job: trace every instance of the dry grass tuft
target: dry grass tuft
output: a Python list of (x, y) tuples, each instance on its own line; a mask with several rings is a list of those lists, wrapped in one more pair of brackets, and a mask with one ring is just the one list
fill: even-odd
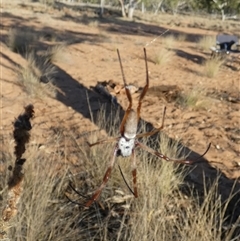
[(29, 52), (31, 53), (27, 53), (26, 57), (27, 61), (27, 66), (20, 69), (19, 74), (19, 82), (18, 82), (27, 93), (34, 97), (41, 98), (47, 95), (54, 96), (55, 94), (55, 89), (53, 85), (53, 79), (55, 72), (55, 68), (51, 63), (51, 59), (45, 56), (39, 56), (34, 53), (35, 52)]
[[(92, 230), (89, 234), (89, 240), (93, 240), (96, 235), (100, 236), (100, 240), (159, 240), (158, 237), (159, 232), (165, 232), (159, 228), (163, 222), (158, 223), (162, 211), (169, 216), (172, 216), (164, 210), (166, 205), (172, 206), (172, 202), (166, 203), (173, 198), (174, 193), (183, 182), (183, 172), (177, 172), (179, 166), (169, 162), (167, 162), (141, 151), (136, 151), (138, 163), (137, 164), (137, 182), (139, 194), (139, 198), (135, 199), (126, 186), (120, 173), (116, 166), (113, 170), (112, 174), (97, 203), (91, 206), (88, 210), (82, 209), (82, 216), (88, 216), (88, 228)], [(91, 160), (86, 162), (86, 169), (91, 176), (92, 190), (93, 192), (99, 186), (102, 181), (103, 175), (112, 156), (112, 151), (115, 144), (102, 144), (94, 147), (86, 152), (86, 160)], [(162, 135), (158, 144), (156, 145), (157, 141), (150, 142), (152, 147), (157, 149), (157, 146), (161, 146), (161, 151), (165, 154), (173, 158), (180, 157), (179, 143), (170, 141), (166, 135)], [(130, 158), (126, 158), (118, 157), (118, 162), (130, 187), (132, 187), (132, 180)], [(85, 188), (83, 182), (78, 180), (75, 175), (74, 185), (80, 193), (90, 197), (92, 192), (85, 194)], [(79, 202), (83, 205), (87, 200), (73, 192), (69, 197), (73, 200), (80, 199)], [(88, 230), (84, 230), (84, 225), (79, 228), (84, 238)], [(107, 124), (102, 118), (101, 123)], [(105, 208), (103, 214), (101, 206)], [(96, 139), (91, 138), (91, 141), (96, 141)], [(109, 230), (114, 230), (114, 232), (109, 232)], [(98, 218), (94, 217), (98, 214)], [(87, 220), (81, 224), (82, 226)]]
[(204, 37), (200, 38), (197, 44), (198, 48), (204, 51), (209, 52), (210, 47), (215, 46), (216, 44), (216, 37), (214, 36), (202, 36)]
[(28, 158), (23, 188), (22, 198), (18, 205), (19, 215), (17, 215), (15, 222), (22, 225), (13, 225), (10, 230), (10, 236), (11, 240), (55, 240), (59, 241), (72, 240), (78, 240), (77, 237), (78, 230), (73, 228), (77, 222), (76, 218), (77, 212), (72, 214), (73, 207), (67, 205), (64, 195), (64, 191), (66, 188), (67, 180), (66, 176), (67, 170), (64, 172), (58, 172), (58, 164), (55, 160), (39, 150), (33, 148), (29, 152), (31, 158)]
[(177, 40), (174, 35), (166, 35), (168, 36), (163, 36), (163, 38), (161, 40), (165, 48), (166, 47), (168, 49), (169, 49), (173, 48), (176, 44)]
[(99, 27), (99, 23), (100, 24), (98, 20), (93, 20), (95, 21), (90, 21), (88, 24), (88, 26), (95, 28)]
[(28, 49), (30, 49), (32, 45), (36, 38), (31, 32), (15, 29), (10, 29), (8, 35), (7, 46), (14, 52), (22, 54), (26, 53)]
[[(138, 199), (133, 200), (131, 204), (132, 205), (130, 213), (129, 221), (127, 225), (128, 229), (128, 240), (174, 240), (172, 236), (179, 237), (175, 229), (178, 220), (181, 213), (177, 211), (180, 206), (179, 204), (185, 199), (178, 191), (179, 187), (183, 181), (183, 177), (182, 173), (177, 173), (177, 166), (172, 163), (151, 157), (147, 159), (145, 154), (145, 158), (142, 159), (138, 166), (138, 179), (140, 195)], [(160, 145), (164, 144), (170, 149), (171, 147), (165, 136), (161, 141)], [(176, 157), (173, 149), (168, 151), (173, 154), (171, 155)], [(169, 153), (166, 150), (164, 154)]]
[(210, 58), (212, 59), (207, 59), (204, 63), (204, 70), (203, 74), (209, 78), (211, 78), (215, 77), (218, 73), (220, 69), (220, 68), (224, 62), (224, 60), (220, 58)]
[(55, 4), (56, 0), (39, 0), (39, 2), (46, 5), (53, 6)]
[(112, 40), (112, 39), (111, 35), (107, 32), (103, 30), (101, 30), (99, 29), (98, 37), (99, 41), (110, 43), (114, 42)]
[(66, 52), (65, 54), (66, 47), (66, 43), (62, 43), (57, 45), (56, 45), (48, 48), (45, 54), (44, 53), (45, 58), (50, 60), (53, 63), (60, 61), (61, 61), (65, 58)]
[(210, 106), (210, 101), (203, 90), (195, 88), (195, 89), (189, 91), (184, 93), (184, 92), (180, 94), (179, 98), (177, 99), (177, 103), (185, 108), (190, 108), (194, 110), (205, 110), (209, 108)]
[(187, 38), (187, 35), (185, 34), (179, 34), (177, 37), (177, 41), (180, 42), (185, 42)]
[(161, 48), (161, 49), (156, 51), (154, 54), (155, 55), (151, 58), (152, 59), (150, 60), (156, 64), (160, 65), (164, 65), (170, 62), (173, 58), (175, 54), (175, 52), (167, 49), (165, 48)]
[[(58, 241), (95, 240), (127, 240), (135, 241), (164, 240), (168, 241), (179, 240), (190, 240), (213, 241), (230, 240), (236, 226), (228, 227), (224, 224), (224, 207), (218, 195), (216, 182), (209, 189), (205, 188), (205, 192), (202, 198), (203, 202), (200, 202), (196, 194), (186, 196), (181, 191), (185, 185), (183, 170), (173, 163), (164, 161), (138, 149), (136, 150), (137, 158), (137, 182), (139, 194), (138, 199), (134, 198), (126, 186), (119, 171), (115, 166), (106, 188), (104, 188), (99, 200), (88, 209), (81, 205), (86, 203), (93, 192), (100, 184), (112, 154), (114, 144), (102, 144), (89, 149), (88, 145), (79, 145), (72, 135), (71, 150), (79, 154), (79, 163), (72, 165), (68, 162), (59, 163), (63, 158), (62, 152), (66, 154), (70, 153), (65, 144), (70, 132), (66, 133), (61, 132), (62, 138), (52, 137), (51, 141), (58, 139), (55, 149), (52, 149), (52, 154), (48, 154), (41, 150), (37, 146), (33, 146), (27, 150), (28, 159), (25, 176), (23, 194), (18, 205), (18, 213), (10, 229), (10, 240), (54, 240)], [(162, 133), (158, 139), (148, 140), (148, 145), (170, 157), (177, 158), (181, 155), (181, 149), (178, 142), (174, 142)], [(99, 116), (99, 124), (104, 128), (109, 126), (110, 131), (115, 136), (119, 126), (116, 113), (111, 116), (107, 113), (102, 112)], [(131, 164), (129, 158), (116, 158), (128, 183), (132, 186)], [(75, 193), (68, 185), (69, 180), (79, 193)], [(80, 205), (75, 204), (66, 199), (64, 194), (74, 201)], [(96, 133), (88, 138), (95, 138)]]
[[(142, 240), (171, 240), (195, 240), (196, 236), (198, 240), (209, 241), (221, 241), (223, 237), (227, 237), (227, 241), (231, 236), (230, 231), (234, 231), (235, 227), (229, 229), (227, 232), (223, 231), (225, 206), (221, 202), (220, 198), (217, 193), (217, 182), (205, 191), (202, 204), (196, 195), (186, 196), (179, 190), (184, 184), (183, 180), (185, 175), (174, 163), (164, 161), (140, 151), (137, 156), (138, 163), (137, 166), (137, 179), (139, 195), (137, 199), (133, 198), (125, 185), (119, 172), (115, 167), (111, 177), (106, 187), (103, 191), (98, 202), (87, 210), (83, 208), (80, 212), (82, 217), (88, 216), (87, 220), (81, 223), (81, 238), (86, 237), (88, 231), (88, 239), (93, 241), (96, 236), (101, 240), (129, 240), (133, 241)], [(91, 173), (95, 188), (99, 186), (102, 180), (108, 161), (111, 157), (112, 149), (109, 145), (104, 145), (104, 149), (102, 146), (97, 146), (91, 149), (85, 157), (92, 159), (92, 163), (86, 161), (86, 168)], [(179, 158), (181, 150), (178, 142), (172, 142), (166, 135), (162, 134), (158, 145), (154, 140), (150, 145), (157, 150), (156, 146), (160, 146), (159, 151), (173, 158)], [(131, 178), (130, 167), (128, 158), (119, 158), (118, 162), (128, 183), (131, 183)], [(84, 187), (75, 182), (79, 192), (83, 194)], [(87, 221), (88, 229), (84, 230)], [(83, 198), (77, 195), (81, 200), (84, 204)]]
[(30, 120), (34, 117), (34, 110), (31, 104), (25, 107), (25, 112), (18, 117), (14, 123), (14, 127), (13, 136), (16, 144), (14, 150), (15, 158), (14, 166), (9, 166), (8, 169), (12, 171), (7, 184), (8, 189), (7, 191), (6, 204), (2, 212), (2, 219), (4, 223), (2, 226), (3, 227), (0, 233), (0, 238), (7, 237), (9, 236), (8, 231), (8, 227), (10, 220), (14, 218), (18, 211), (18, 204), (22, 195), (23, 189), (23, 181), (24, 177), (23, 166), (27, 159), (21, 157), (26, 152), (26, 145), (30, 139), (30, 134), (29, 132), (32, 128)]
[[(78, 235), (79, 231), (76, 227), (79, 220), (79, 213), (73, 206), (68, 204), (64, 194), (68, 184), (68, 168), (60, 161), (62, 159), (61, 154), (57, 153), (57, 148), (59, 144), (58, 132), (48, 142), (44, 143), (47, 146), (51, 145), (54, 149), (52, 154), (46, 153), (43, 149), (39, 149), (37, 145), (29, 145), (26, 151), (27, 161), (25, 164), (24, 177), (24, 181), (22, 182), (21, 197), (18, 201), (17, 206), (17, 212), (14, 219), (9, 222), (8, 231), (8, 236), (9, 240), (16, 240), (20, 241), (27, 240), (51, 240), (62, 241), (79, 240)], [(0, 208), (2, 209), (7, 200), (7, 195), (6, 191), (2, 194), (3, 200), (0, 204)], [(6, 185), (3, 179), (0, 178), (1, 182), (0, 186), (4, 186)], [(1, 226), (1, 219), (0, 222), (0, 238), (2, 233)], [(7, 164), (12, 160), (7, 160)], [(60, 168), (62, 164), (65, 168)]]

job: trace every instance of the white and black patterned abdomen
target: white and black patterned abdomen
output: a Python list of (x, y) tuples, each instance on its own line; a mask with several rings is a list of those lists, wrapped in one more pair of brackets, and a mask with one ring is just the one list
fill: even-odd
[(124, 157), (130, 156), (132, 153), (133, 148), (134, 150), (135, 143), (135, 139), (131, 139), (127, 140), (123, 137), (122, 137), (119, 139), (118, 146), (121, 153), (119, 154), (122, 155)]

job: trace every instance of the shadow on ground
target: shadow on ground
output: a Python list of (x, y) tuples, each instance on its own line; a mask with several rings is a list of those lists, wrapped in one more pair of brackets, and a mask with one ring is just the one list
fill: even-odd
[(205, 58), (199, 55), (195, 54), (191, 54), (185, 51), (177, 49), (174, 49), (175, 53), (180, 57), (185, 59), (190, 60), (195, 63), (201, 65), (205, 60)]

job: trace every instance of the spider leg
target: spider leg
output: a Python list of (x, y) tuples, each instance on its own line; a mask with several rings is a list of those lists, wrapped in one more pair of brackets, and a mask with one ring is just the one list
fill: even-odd
[(204, 161), (200, 160), (204, 155), (205, 157), (205, 155), (209, 150), (211, 146), (211, 144), (210, 142), (205, 152), (194, 161), (193, 163), (202, 162)]
[(76, 190), (70, 182), (69, 185), (74, 192), (80, 196), (86, 199), (87, 199), (87, 197), (79, 192), (79, 191)]
[(126, 93), (129, 103), (128, 107), (125, 113), (122, 121), (120, 127), (120, 132), (122, 136), (124, 133), (124, 131), (125, 127), (124, 127), (128, 116), (132, 108), (132, 97), (130, 92), (127, 86), (125, 75), (123, 69), (122, 63), (119, 50), (117, 49), (118, 56), (121, 70), (123, 80)]
[(155, 130), (149, 132), (143, 133), (137, 135), (136, 138), (140, 138), (148, 136), (151, 136), (155, 134), (160, 131), (160, 130), (164, 128), (164, 123), (166, 111), (166, 107), (165, 105), (163, 112), (162, 123), (160, 127), (156, 129), (153, 129)]
[(103, 189), (106, 185), (108, 181), (112, 171), (115, 161), (118, 148), (118, 144), (117, 144), (114, 150), (113, 155), (113, 156), (110, 162), (103, 178), (102, 184), (100, 186), (95, 192), (90, 200), (87, 202), (85, 206), (87, 207), (91, 206), (92, 203), (97, 200), (101, 193)]
[(137, 141), (137, 142), (136, 146), (137, 145), (143, 149), (150, 153), (167, 161), (168, 161), (184, 164), (190, 164), (190, 165), (199, 162), (197, 163), (201, 162), (205, 162), (202, 160), (200, 160), (209, 150), (211, 146), (211, 142), (208, 146), (206, 151), (194, 161), (181, 159), (171, 159), (159, 152), (158, 152), (151, 148)]
[[(68, 200), (69, 201), (74, 204), (78, 204), (77, 205), (85, 207), (85, 206), (80, 203), (79, 203), (75, 200), (71, 200), (65, 193), (65, 196)], [(77, 198), (77, 200), (78, 200), (78, 199)]]
[[(83, 204), (77, 202), (77, 200), (81, 199), (79, 198), (75, 200), (70, 199), (66, 193), (64, 194), (65, 196), (68, 200), (69, 201), (74, 204), (78, 204), (77, 205), (85, 207)], [(87, 197), (79, 192), (79, 191), (76, 190), (71, 183), (70, 181), (69, 185), (72, 190), (81, 197), (83, 197), (85, 199), (89, 198)]]
[(132, 161), (132, 168), (133, 184), (133, 190), (132, 190), (127, 182), (119, 165), (118, 166), (121, 174), (126, 185), (130, 191), (135, 197), (136, 198), (138, 197), (137, 184), (137, 176), (136, 163), (134, 149), (132, 152), (132, 157), (131, 155)]
[(186, 164), (192, 164), (193, 162), (189, 160), (173, 159), (171, 159), (159, 152), (158, 152), (151, 148), (145, 145), (144, 144), (137, 141), (137, 142), (136, 146), (137, 145), (148, 152), (160, 158), (165, 160), (166, 161), (179, 163)]
[(133, 148), (132, 154), (132, 158), (131, 156), (132, 160), (132, 169), (133, 183), (134, 195), (136, 199), (138, 197), (137, 184), (137, 173), (136, 164), (136, 160), (134, 150)]
[(147, 57), (146, 50), (144, 47), (145, 66), (146, 70), (146, 85), (145, 85), (141, 94), (139, 98), (139, 100), (137, 110), (138, 118), (140, 118), (140, 113), (142, 102), (143, 99), (146, 94), (147, 91), (149, 87), (149, 77), (148, 70)]
[(121, 169), (120, 165), (118, 165), (121, 175), (124, 181), (130, 192), (134, 195), (135, 195), (133, 190), (132, 190), (127, 182)]
[(87, 142), (88, 146), (90, 147), (100, 144), (108, 142), (112, 142), (118, 140), (119, 138), (120, 137), (117, 137), (113, 138), (105, 139), (95, 142), (96, 143), (91, 143)]

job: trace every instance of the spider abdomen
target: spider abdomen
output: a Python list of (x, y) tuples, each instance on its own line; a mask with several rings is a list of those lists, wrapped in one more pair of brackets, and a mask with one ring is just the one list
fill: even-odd
[(122, 137), (119, 139), (118, 146), (121, 153), (120, 154), (124, 157), (130, 156), (132, 153), (133, 148), (134, 150), (135, 143), (135, 139), (127, 139), (123, 137)]
[(124, 136), (128, 139), (132, 139), (136, 137), (137, 130), (138, 124), (138, 117), (136, 112), (132, 109), (131, 109), (126, 120), (126, 122), (124, 128)]

